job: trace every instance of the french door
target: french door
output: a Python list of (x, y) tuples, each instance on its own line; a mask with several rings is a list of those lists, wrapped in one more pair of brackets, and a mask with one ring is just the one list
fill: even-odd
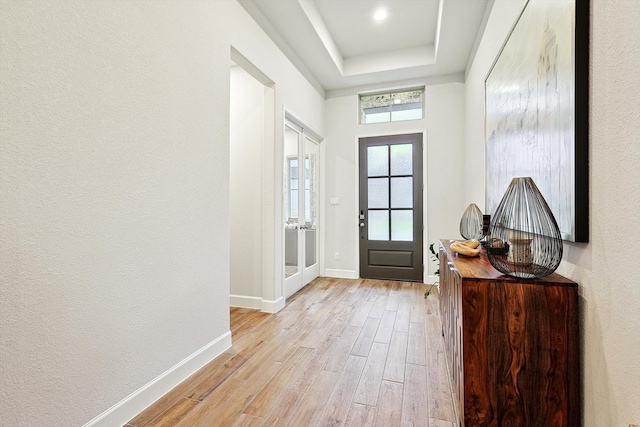
[(382, 279), (414, 281), (423, 282), (423, 253), (422, 144), (423, 134), (413, 134), (363, 138), (359, 138), (359, 181), (360, 277)]
[(318, 212), (319, 168), (319, 145), (297, 125), (287, 120), (285, 125), (284, 162), (284, 207), (285, 219), (284, 223), (285, 271), (285, 298), (288, 298), (319, 275), (318, 250)]

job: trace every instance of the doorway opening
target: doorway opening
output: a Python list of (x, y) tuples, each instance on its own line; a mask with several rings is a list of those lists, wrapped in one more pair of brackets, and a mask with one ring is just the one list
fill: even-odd
[(273, 181), (273, 162), (274, 138), (273, 134), (275, 103), (274, 86), (272, 82), (236, 50), (231, 48), (230, 82), (230, 114), (229, 179), (230, 191), (229, 195), (230, 215), (230, 306), (250, 308), (272, 312), (270, 302), (275, 294), (275, 282), (269, 273), (274, 267), (268, 268), (268, 255), (273, 254), (274, 238), (265, 231), (275, 216), (272, 207), (274, 203), (265, 196), (271, 189), (267, 184)]

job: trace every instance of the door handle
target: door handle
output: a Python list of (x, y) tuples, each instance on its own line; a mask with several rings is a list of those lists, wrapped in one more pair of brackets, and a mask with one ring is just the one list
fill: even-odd
[(365, 227), (365, 223), (363, 222), (362, 222), (358, 225), (362, 228)]

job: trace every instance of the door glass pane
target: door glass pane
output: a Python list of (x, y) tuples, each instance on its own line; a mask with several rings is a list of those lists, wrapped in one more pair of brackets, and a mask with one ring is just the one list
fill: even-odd
[(411, 175), (413, 170), (412, 159), (412, 144), (400, 144), (396, 145), (391, 145), (391, 157), (390, 161), (391, 165), (391, 175)]
[(391, 222), (392, 236), (391, 240), (396, 241), (413, 241), (413, 212), (410, 210), (391, 211)]
[(389, 178), (368, 178), (368, 208), (389, 208)]
[(390, 112), (383, 112), (381, 113), (367, 113), (363, 114), (363, 123), (365, 124), (382, 123), (391, 121), (391, 116)]
[(389, 240), (389, 211), (385, 210), (381, 211), (374, 211), (368, 210), (368, 217), (369, 218), (368, 225), (368, 240)]
[(288, 160), (288, 172), (289, 188), (288, 195), (289, 199), (288, 208), (289, 218), (297, 220), (298, 217), (299, 201), (298, 197), (299, 193), (299, 178), (298, 161), (297, 157), (290, 157)]
[(391, 178), (391, 208), (413, 208), (413, 177), (402, 177), (400, 178)]
[(305, 233), (305, 267), (309, 267), (317, 263), (317, 219), (318, 181), (318, 145), (306, 138), (305, 145), (305, 223), (306, 228)]
[(417, 104), (420, 106), (416, 106), (416, 108), (404, 110), (396, 111), (392, 111), (391, 116), (391, 121), (393, 122), (397, 121), (412, 120), (421, 120), (423, 115), (422, 110), (422, 104)]
[(384, 176), (388, 175), (389, 167), (389, 160), (388, 155), (389, 151), (389, 146), (385, 145), (380, 146), (374, 146), (368, 147), (367, 152), (367, 176)]
[(299, 195), (298, 140), (299, 133), (292, 129), (285, 126), (285, 135), (284, 152), (285, 160), (284, 181), (285, 185), (284, 194), (285, 230), (285, 276), (288, 277), (298, 272), (298, 227)]

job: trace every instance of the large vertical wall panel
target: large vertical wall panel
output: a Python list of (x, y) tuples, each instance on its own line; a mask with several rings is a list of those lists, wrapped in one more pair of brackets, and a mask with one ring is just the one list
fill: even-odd
[[(276, 98), (280, 123), (284, 104), (322, 130), (323, 99), (286, 59), (236, 1), (195, 2), (191, 1), (0, 1), (0, 281), (0, 425), (83, 425), (229, 332), (229, 85), (230, 50), (232, 45), (284, 89)], [(269, 207), (272, 270), (267, 272), (272, 300), (279, 292), (277, 270), (277, 157), (272, 140), (270, 180), (265, 183), (275, 197)]]

